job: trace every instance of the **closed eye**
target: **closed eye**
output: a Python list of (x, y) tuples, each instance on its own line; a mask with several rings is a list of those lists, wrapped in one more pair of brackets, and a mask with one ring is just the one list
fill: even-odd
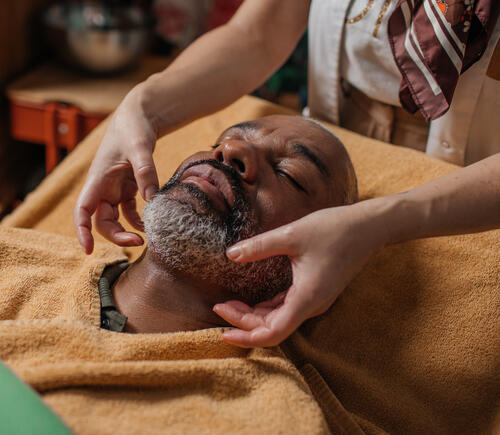
[(211, 149), (216, 149), (220, 144), (217, 143), (217, 144), (211, 146)]
[(289, 180), (295, 188), (307, 194), (308, 193), (306, 189), (299, 183), (288, 173), (280, 169), (275, 169), (275, 172), (280, 175), (283, 176)]

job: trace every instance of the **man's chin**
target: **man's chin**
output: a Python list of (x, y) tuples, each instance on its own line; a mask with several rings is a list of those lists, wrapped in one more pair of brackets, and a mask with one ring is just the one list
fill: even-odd
[(157, 196), (145, 206), (143, 215), (147, 240), (149, 249), (168, 271), (191, 276), (195, 279), (202, 280), (232, 292), (251, 302), (270, 298), (291, 284), (291, 266), (287, 257), (275, 257), (255, 263), (235, 263), (228, 260), (225, 254), (226, 247), (238, 240), (253, 235), (249, 228), (244, 226), (230, 225), (220, 219), (216, 219), (212, 216), (195, 212), (197, 206), (203, 206), (202, 201), (193, 203), (192, 198), (186, 199), (182, 191), (176, 192), (172, 189), (164, 198)]

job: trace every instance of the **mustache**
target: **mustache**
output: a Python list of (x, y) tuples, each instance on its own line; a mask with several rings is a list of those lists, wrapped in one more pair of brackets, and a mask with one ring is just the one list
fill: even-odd
[[(190, 184), (180, 183), (180, 179), (186, 170), (196, 165), (205, 164), (223, 172), (230, 184), (235, 198), (233, 206), (228, 213), (220, 217), (222, 225), (227, 229), (226, 246), (229, 246), (242, 239), (250, 237), (260, 232), (257, 218), (250, 205), (247, 194), (243, 186), (243, 180), (239, 173), (233, 168), (214, 159), (205, 159), (192, 162), (177, 171), (172, 177), (160, 190), (157, 194), (167, 195), (169, 190), (176, 187), (180, 187), (195, 197), (207, 208), (213, 210), (211, 201), (205, 193), (196, 186)], [(180, 199), (176, 199), (177, 202), (192, 205)], [(199, 214), (196, 209), (192, 208), (194, 213)]]
[(199, 160), (190, 163), (174, 174), (170, 180), (159, 190), (160, 193), (165, 191), (177, 184), (185, 171), (194, 166), (203, 164), (211, 166), (216, 169), (221, 171), (228, 179), (235, 194), (236, 198), (235, 204), (245, 199), (245, 195), (242, 182), (242, 179), (239, 173), (233, 168), (214, 159), (205, 159)]

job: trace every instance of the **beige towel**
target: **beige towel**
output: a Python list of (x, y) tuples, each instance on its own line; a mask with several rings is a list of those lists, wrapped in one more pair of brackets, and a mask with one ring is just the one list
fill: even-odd
[(243, 350), (224, 344), (220, 339), (221, 328), (184, 333), (154, 334), (123, 334), (100, 329), (100, 306), (97, 283), (105, 265), (125, 259), (123, 252), (109, 245), (99, 246), (92, 258), (85, 258), (75, 239), (27, 230), (3, 228), (0, 233), (0, 358), (24, 380), (41, 393), (44, 401), (78, 434), (210, 433), (324, 433), (328, 431), (325, 420), (307, 385), (293, 365), (278, 349)]
[[(131, 420), (148, 421), (155, 415), (147, 413), (150, 405), (168, 421), (177, 419), (194, 431), (203, 431), (198, 424), (202, 420), (206, 431), (249, 429), (252, 420), (257, 433), (270, 421), (277, 423), (268, 431), (302, 432), (300, 421), (311, 428), (306, 433), (321, 431), (325, 420), (333, 433), (377, 433), (383, 430), (394, 433), (492, 433), (500, 431), (500, 273), (499, 230), (474, 235), (427, 239), (389, 247), (376, 254), (326, 315), (309, 321), (281, 347), (300, 371), (311, 391), (278, 351), (270, 350), (241, 351), (223, 346), (217, 340), (218, 330), (146, 336), (113, 335), (108, 331), (92, 330), (75, 322), (64, 323), (71, 332), (78, 326), (74, 343), (89, 343), (87, 357), (106, 354), (93, 364), (99, 380), (88, 381), (94, 371), (80, 361), (72, 365), (73, 375), (60, 375), (64, 379), (78, 379), (79, 385), (68, 389), (46, 392), (43, 397), (74, 428), (95, 430), (91, 419), (84, 416), (95, 408), (106, 425), (119, 424), (120, 409), (137, 410), (124, 426), (132, 428)], [(402, 191), (455, 170), (454, 166), (436, 160), (417, 152), (388, 145), (333, 127), (350, 152), (358, 176), (361, 199)], [(103, 134), (104, 125), (90, 135), (3, 224), (73, 235), (71, 212), (89, 164)], [(287, 113), (284, 109), (247, 96), (221, 112), (203, 119), (167, 136), (158, 143), (155, 156), (162, 183), (166, 181), (181, 160), (201, 148), (208, 148), (224, 128), (234, 123), (274, 113)], [(230, 370), (230, 382), (240, 383), (257, 396), (233, 396), (218, 387), (225, 375), (215, 381), (207, 375), (207, 384), (166, 384), (156, 365), (167, 364), (173, 373), (187, 371), (196, 379), (203, 364), (198, 362), (210, 348), (222, 358), (210, 360), (210, 367), (244, 364)], [(31, 364), (28, 350), (18, 350), (15, 339), (7, 352), (0, 354), (26, 380), (42, 390), (33, 379), (35, 375), (23, 367)], [(60, 325), (49, 331), (40, 347), (48, 346), (63, 361), (72, 354), (69, 344), (56, 338), (62, 329)], [(116, 372), (111, 355), (121, 359), (120, 388), (103, 387)], [(156, 353), (163, 340), (172, 340), (179, 355)], [(19, 333), (29, 344), (44, 328)], [(200, 413), (206, 416), (221, 415), (227, 427), (214, 418), (209, 421), (196, 418)], [(221, 401), (233, 411), (226, 417), (217, 411)], [(324, 422), (310, 401), (312, 393), (323, 412)], [(236, 352), (242, 359), (224, 358), (224, 352)], [(128, 365), (138, 368), (133, 376), (123, 368)], [(147, 386), (135, 384), (143, 373)], [(293, 415), (301, 409), (305, 416), (290, 417), (287, 406)], [(199, 344), (205, 350), (198, 355), (193, 349)], [(245, 417), (245, 406), (252, 410), (251, 419)], [(18, 328), (13, 324), (5, 335), (9, 336)], [(126, 250), (135, 259), (140, 250)], [(5, 328), (11, 324), (2, 322), (2, 344)], [(284, 394), (283, 403), (276, 399), (276, 394)], [(267, 361), (281, 365), (268, 368)], [(151, 354), (154, 361), (142, 364)], [(180, 394), (185, 402), (177, 407)], [(260, 358), (256, 364), (248, 358)]]

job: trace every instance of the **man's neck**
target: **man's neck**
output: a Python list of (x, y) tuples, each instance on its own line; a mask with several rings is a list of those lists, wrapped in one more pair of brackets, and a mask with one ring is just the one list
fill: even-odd
[(228, 325), (224, 320), (215, 314), (212, 309), (215, 304), (235, 298), (235, 295), (200, 280), (166, 270), (147, 249), (142, 257), (130, 266), (119, 278), (113, 288), (113, 294), (118, 311), (128, 318), (125, 332), (150, 333), (170, 332), (203, 329)]

